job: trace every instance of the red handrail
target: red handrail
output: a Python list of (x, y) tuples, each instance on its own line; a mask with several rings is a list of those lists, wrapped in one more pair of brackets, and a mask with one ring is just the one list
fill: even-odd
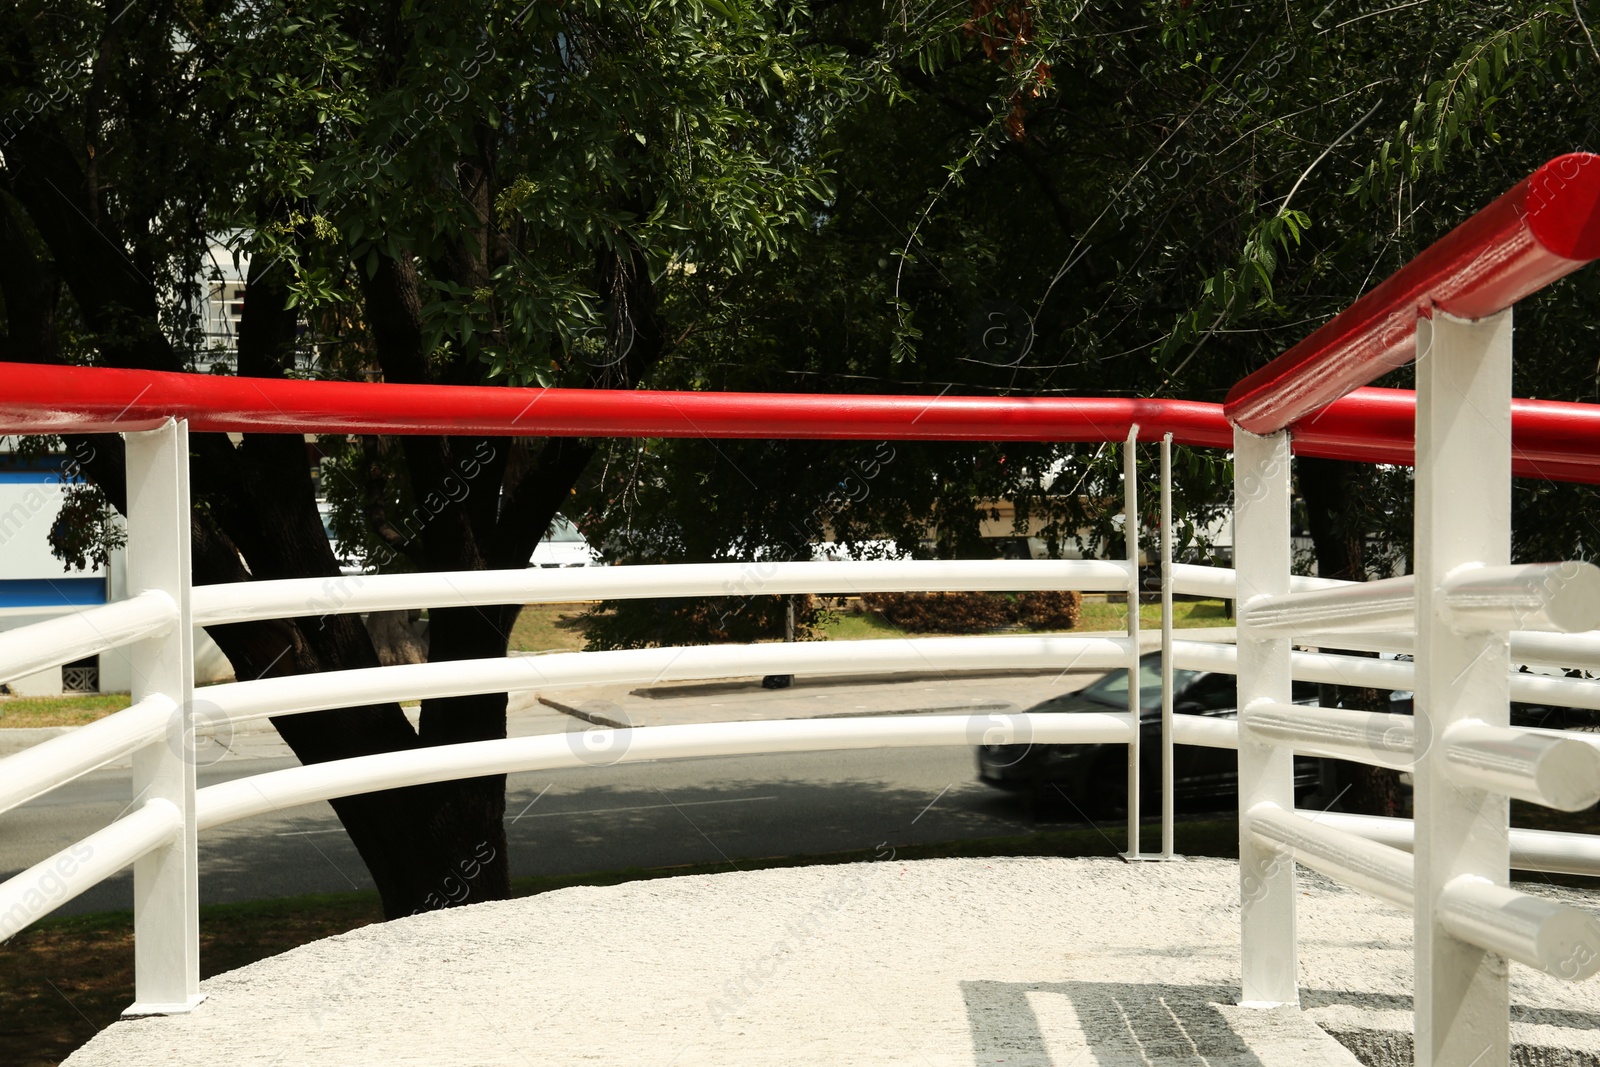
[[(1233, 436), (1221, 405), (1182, 400), (774, 394), (502, 388), (323, 382), (0, 363), (0, 433), (108, 432), (156, 428), (168, 417), (187, 418), (192, 430), (332, 434), (480, 434), (494, 436), (574, 436), (1094, 442), (1123, 440), (1134, 422), (1147, 442), (1170, 432), (1180, 444), (1228, 448)], [(1361, 389), (1299, 424), (1292, 446), (1301, 455), (1400, 464), (1412, 462), (1415, 397), (1406, 390)], [(1514, 403), (1513, 470), (1520, 476), (1600, 484), (1600, 406), (1520, 399)]]
[(795, 438), (1001, 441), (1006, 440), (1106, 441), (1125, 438), (1130, 423), (1138, 422), (1148, 440), (1170, 431), (1189, 444), (1230, 446), (1231, 433), (1215, 404), (1176, 400), (900, 396), (549, 389), (328, 382), (0, 363), (0, 433), (91, 432), (156, 428), (169, 416), (188, 418), (191, 430), (334, 434), (458, 434), (504, 436)]
[(1431, 317), (1434, 307), (1462, 319), (1479, 319), (1500, 311), (1600, 256), (1600, 167), (1594, 166), (1600, 155), (1573, 152), (1553, 160), (1425, 250), (1404, 267), (1280, 357), (1237, 383), (1228, 395), (1224, 410), (1229, 421), (1257, 435), (1275, 432), (1413, 359), (1415, 351), (1415, 324), (1418, 317)]

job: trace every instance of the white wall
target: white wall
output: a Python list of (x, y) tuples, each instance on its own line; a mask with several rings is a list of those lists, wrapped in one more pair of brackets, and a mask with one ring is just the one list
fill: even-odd
[[(52, 471), (0, 472), (0, 582), (23, 580), (41, 581), (104, 579), (106, 600), (124, 599), (128, 594), (122, 550), (112, 552), (108, 566), (69, 571), (51, 554), (47, 536), (58, 515), (65, 490)], [(194, 644), (196, 683), (229, 680), (233, 675), (231, 664), (204, 631), (196, 628)], [(129, 692), (133, 675), (126, 648), (101, 654), (99, 664), (99, 688), (101, 692)], [(0, 632), (57, 616), (72, 608), (57, 606), (0, 606)], [(18, 695), (59, 695), (62, 691), (62, 671), (57, 667), (7, 683)]]

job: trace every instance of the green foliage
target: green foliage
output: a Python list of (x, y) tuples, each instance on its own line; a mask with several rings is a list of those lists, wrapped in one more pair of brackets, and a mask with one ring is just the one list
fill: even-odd
[(1081, 592), (1052, 590), (1034, 590), (1017, 593), (1014, 603), (1015, 614), (1019, 622), (1033, 630), (1070, 630), (1076, 627), (1081, 616), (1083, 598)]
[(125, 547), (127, 540), (125, 528), (100, 486), (86, 483), (68, 483), (64, 489), (62, 504), (48, 537), (52, 554), (62, 561), (66, 571), (106, 568), (112, 552)]
[(652, 647), (666, 645), (745, 644), (765, 640), (783, 639), (787, 632), (787, 600), (793, 603), (795, 640), (811, 640), (829, 612), (819, 599), (809, 596), (782, 597), (752, 595), (712, 599), (633, 600), (601, 602), (584, 616), (585, 648), (589, 651)]
[[(395, 24), (336, 0), (266, 12), (241, 7), (220, 23), (231, 50), (207, 83), (218, 104), (237, 110), (239, 147), (263, 172), (233, 225), (250, 229), (251, 252), (279, 259), (293, 275), (291, 303), (313, 313), (352, 303), (383, 257), (412, 256), (432, 298), (420, 309), (429, 348), (481, 365), (482, 379), (522, 384), (577, 384), (587, 377), (594, 338), (606, 332), (609, 295), (594, 288), (595, 250), (639, 247), (666, 283), (685, 279), (668, 264), (695, 263), (712, 283), (785, 249), (791, 231), (832, 195), (823, 144), (845, 90), (860, 76), (838, 53), (793, 31), (809, 17), (803, 5), (679, 2), (530, 4), (474, 0), (412, 8)], [(465, 285), (450, 267), (461, 246), (476, 243), (486, 217), (493, 222), (488, 276)], [(294, 205), (280, 226), (260, 226), (255, 215), (264, 199)], [(398, 69), (374, 58), (374, 40), (403, 55)]]
[[(658, 383), (686, 388), (1029, 395), (1158, 396), (1219, 400), (1231, 384), (1297, 342), (1465, 217), (1554, 155), (1594, 144), (1600, 55), (1588, 35), (1589, 6), (1534, 3), (1372, 6), (1340, 0), (1314, 11), (1186, 6), (979, 4), (922, 9), (905, 21), (847, 5), (828, 14), (852, 54), (882, 60), (892, 81), (840, 118), (835, 149), (838, 196), (796, 242), (797, 257), (742, 272), (663, 369)], [(1007, 499), (1056, 552), (1114, 550), (1121, 464), (1116, 446), (893, 444), (896, 459), (864, 481), (855, 445), (677, 441), (617, 447), (583, 496), (595, 528), (658, 547), (664, 559), (748, 558), (757, 546), (887, 538), (922, 556), (993, 555), (981, 532), (993, 501)], [(1600, 397), (1589, 349), (1600, 323), (1600, 290), (1585, 271), (1518, 308), (1518, 394), (1576, 400)], [(1519, 550), (1555, 557), (1594, 542), (1589, 488), (1519, 486)], [(1406, 471), (1365, 469), (1355, 495), (1376, 567), (1400, 564), (1409, 550), (1409, 482)], [(1231, 494), (1230, 467), (1215, 451), (1178, 449), (1177, 511), (1187, 552), (1204, 558), (1203, 532)], [(1025, 8), (1033, 27), (1014, 64), (986, 49), (983, 30)], [(1020, 102), (1023, 136), (1013, 137), (1006, 121)], [(1018, 98), (1030, 78), (1043, 91)], [(1408, 385), (1404, 369), (1384, 384)]]
[(1070, 630), (1076, 626), (1081, 613), (1082, 594), (1074, 591), (1028, 591), (1015, 594), (980, 592), (875, 593), (862, 595), (863, 605), (903, 630), (914, 633), (946, 633), (967, 634), (984, 633), (1016, 624), (1036, 630)]
[[(210, 232), (282, 270), (327, 374), (357, 377), (374, 363), (362, 289), (387, 257), (416, 269), (425, 297), (417, 312), (434, 380), (603, 385), (629, 342), (615, 294), (596, 281), (597, 254), (636, 247), (647, 261), (673, 347), (648, 384), (679, 388), (1220, 398), (1231, 383), (1283, 351), (1548, 157), (1594, 143), (1598, 70), (1591, 4), (1525, 3), (1379, 5), (1337, 0), (1316, 10), (1165, 4), (1048, 5), (1024, 0), (898, 6), (694, 0), (540, 3), (464, 0), (376, 8), (334, 0), (225, 7), (190, 1), (121, 22), (88, 1), (24, 0), (10, 24), (35, 33), (42, 106), (11, 82), (0, 83), (0, 106), (53, 119), (93, 155), (104, 216), (121, 224), (129, 257), (163, 292), (163, 330), (181, 346), (194, 336), (182, 301)], [(822, 539), (860, 546), (887, 539), (918, 555), (990, 555), (994, 501), (1009, 500), (1056, 553), (1109, 548), (1120, 494), (1118, 449), (1091, 445), (822, 444), (688, 441), (609, 443), (576, 502), (586, 530), (636, 560), (803, 558)], [(1584, 272), (1518, 308), (1518, 393), (1548, 399), (1600, 399), (1591, 359), (1600, 292)], [(1519, 486), (1519, 551), (1556, 555), (1593, 543), (1590, 489)], [(1215, 452), (1180, 450), (1177, 509), (1192, 543), (1228, 500), (1229, 469)], [(1404, 513), (1404, 488), (1371, 471), (1363, 499), (1386, 501), (1370, 521)], [(339, 529), (376, 554), (352, 493)], [(414, 511), (416, 489), (385, 474), (386, 507)], [(367, 460), (343, 447), (330, 469), (361, 484)], [(464, 249), (484, 251), (481, 277), (455, 269)]]
[(1013, 603), (1003, 595), (983, 592), (890, 592), (864, 594), (861, 599), (865, 607), (881, 615), (892, 624), (912, 633), (947, 633), (968, 634), (989, 632), (1014, 621)]

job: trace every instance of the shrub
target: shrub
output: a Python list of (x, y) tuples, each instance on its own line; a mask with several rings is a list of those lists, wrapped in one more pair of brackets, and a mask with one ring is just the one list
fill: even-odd
[(1014, 603), (1016, 620), (1030, 628), (1037, 630), (1069, 630), (1075, 628), (1081, 615), (1082, 593), (1075, 591), (1029, 591), (1018, 594)]
[(1030, 591), (1013, 595), (985, 592), (883, 593), (866, 594), (860, 599), (867, 609), (878, 613), (891, 623), (912, 632), (968, 634), (986, 632), (1014, 623), (1040, 630), (1069, 630), (1075, 627), (1080, 617), (1082, 594), (1074, 591)]
[[(785, 596), (764, 596), (610, 601), (599, 604), (584, 616), (586, 650), (593, 651), (678, 645), (741, 643), (784, 638), (785, 631)], [(809, 595), (795, 595), (795, 640), (809, 640), (815, 636), (814, 629), (828, 613), (819, 600)]]
[(868, 609), (877, 612), (894, 625), (913, 632), (972, 634), (986, 632), (1014, 621), (1011, 602), (1003, 594), (980, 592), (947, 592), (915, 593), (895, 592), (862, 595), (862, 602)]

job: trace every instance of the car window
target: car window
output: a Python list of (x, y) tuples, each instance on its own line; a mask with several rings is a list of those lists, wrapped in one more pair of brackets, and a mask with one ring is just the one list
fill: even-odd
[(573, 523), (562, 515), (557, 513), (545, 535), (544, 540), (551, 542), (576, 543), (583, 542), (584, 538)]
[(1237, 680), (1234, 675), (1222, 673), (1210, 673), (1201, 676), (1187, 688), (1180, 687), (1176, 689), (1177, 702), (1187, 705), (1194, 705), (1205, 710), (1227, 710), (1237, 707)]
[[(1080, 692), (1082, 697), (1107, 706), (1122, 709), (1127, 707), (1128, 675), (1126, 668), (1109, 673)], [(1142, 709), (1159, 708), (1161, 701), (1161, 676), (1159, 655), (1146, 655), (1139, 660), (1140, 701)], [(1198, 672), (1178, 669), (1174, 673), (1174, 692), (1181, 694)]]

